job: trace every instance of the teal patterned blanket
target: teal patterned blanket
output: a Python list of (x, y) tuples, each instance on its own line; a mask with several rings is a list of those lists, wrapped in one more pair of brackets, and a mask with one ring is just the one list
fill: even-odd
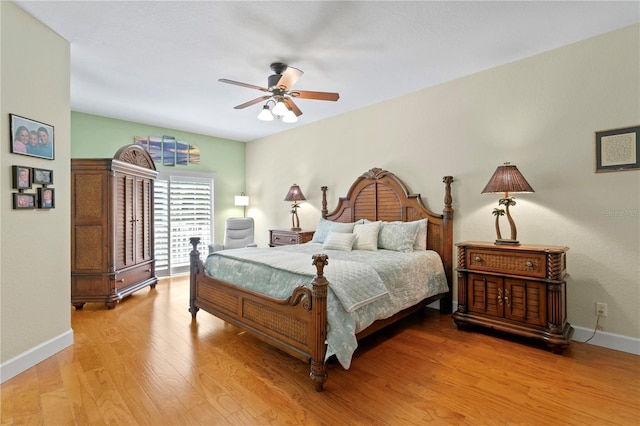
[[(325, 275), (330, 283), (330, 287), (337, 297), (347, 312), (352, 312), (388, 294), (388, 290), (375, 270), (365, 263), (329, 258), (330, 268), (325, 268)], [(316, 268), (312, 264), (310, 255), (304, 253), (288, 252), (284, 257), (281, 250), (252, 248), (248, 249), (229, 250), (218, 252), (218, 255), (243, 261), (248, 263), (243, 272), (248, 281), (259, 283), (268, 282), (273, 283), (274, 273), (273, 269), (290, 272), (307, 277), (310, 284), (316, 273)]]

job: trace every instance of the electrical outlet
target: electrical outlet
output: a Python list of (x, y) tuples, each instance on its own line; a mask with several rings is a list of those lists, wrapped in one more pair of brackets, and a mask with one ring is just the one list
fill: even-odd
[(603, 317), (607, 317), (607, 304), (602, 302), (596, 302), (596, 315), (598, 315)]

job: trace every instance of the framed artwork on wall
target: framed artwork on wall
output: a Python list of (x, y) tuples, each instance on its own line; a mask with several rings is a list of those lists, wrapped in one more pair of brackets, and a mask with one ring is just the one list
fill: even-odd
[(640, 146), (640, 126), (621, 128), (595, 132), (595, 138), (596, 172), (605, 172), (627, 170), (640, 169), (640, 162), (639, 158)]
[(54, 160), (54, 130), (53, 126), (27, 118), (12, 114), (10, 114), (10, 124), (11, 152), (17, 154), (26, 155)]

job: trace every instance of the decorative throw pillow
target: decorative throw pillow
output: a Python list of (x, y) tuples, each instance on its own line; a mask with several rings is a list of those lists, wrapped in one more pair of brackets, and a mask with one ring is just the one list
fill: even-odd
[(332, 223), (329, 229), (329, 232), (345, 233), (352, 233), (355, 225), (355, 222), (345, 223), (336, 222), (332, 222)]
[(371, 222), (364, 224), (357, 223), (354, 227), (353, 232), (356, 237), (354, 244), (353, 249), (358, 250), (369, 250), (373, 251), (377, 250), (378, 237), (381, 221)]
[(417, 233), (413, 248), (414, 251), (423, 251), (427, 249), (426, 245), (427, 237), (427, 230), (428, 220), (427, 218), (416, 221), (419, 225), (418, 233)]
[(312, 239), (311, 242), (318, 243), (323, 243), (328, 234), (330, 225), (331, 226), (332, 222), (327, 220), (321, 217)]
[(329, 233), (323, 245), (323, 249), (330, 249), (346, 251), (351, 251), (353, 246), (356, 235), (352, 233), (333, 232), (329, 232)]
[(313, 237), (311, 242), (318, 243), (323, 243), (328, 236), (329, 232), (352, 233), (355, 223), (343, 223), (330, 221), (320, 217), (320, 220)]
[(419, 228), (419, 224), (416, 220), (415, 222), (382, 222), (379, 233), (378, 240), (378, 248), (380, 248), (402, 252), (412, 252), (413, 248)]

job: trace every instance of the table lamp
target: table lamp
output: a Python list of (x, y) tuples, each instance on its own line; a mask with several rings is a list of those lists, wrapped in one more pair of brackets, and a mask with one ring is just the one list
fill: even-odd
[(292, 226), (291, 230), (297, 231), (301, 230), (299, 223), (299, 218), (297, 213), (297, 209), (301, 206), (297, 205), (299, 201), (305, 201), (306, 199), (302, 192), (300, 188), (297, 184), (293, 184), (289, 190), (284, 200), (285, 201), (293, 202), (291, 206), (292, 222)]
[[(507, 210), (497, 208), (492, 211), (496, 217), (495, 224), (497, 236), (495, 244), (507, 244), (518, 245), (516, 226), (508, 208), (516, 204), (514, 198), (509, 196), (509, 193), (530, 193), (535, 192), (515, 165), (511, 165), (508, 161), (503, 165), (498, 167), (489, 181), (483, 190), (481, 194), (499, 194), (504, 193), (504, 198), (499, 199), (499, 205), (504, 205)], [(501, 235), (499, 224), (499, 217), (506, 214), (509, 223), (511, 234), (509, 239), (503, 239)]]

